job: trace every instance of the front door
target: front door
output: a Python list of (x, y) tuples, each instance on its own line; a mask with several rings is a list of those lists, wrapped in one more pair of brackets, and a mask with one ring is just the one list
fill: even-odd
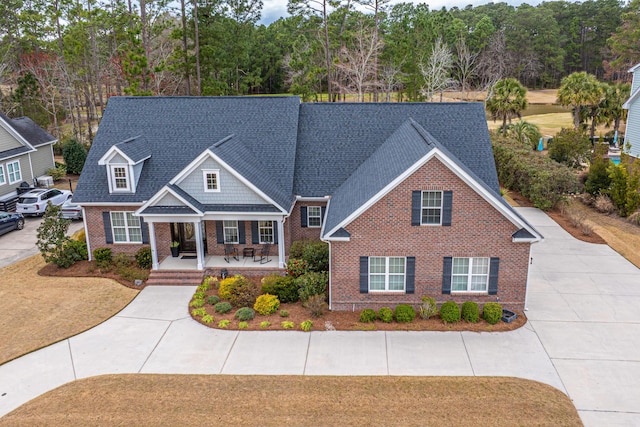
[(173, 230), (174, 239), (180, 243), (180, 252), (196, 252), (196, 236), (195, 232), (194, 223), (173, 223)]

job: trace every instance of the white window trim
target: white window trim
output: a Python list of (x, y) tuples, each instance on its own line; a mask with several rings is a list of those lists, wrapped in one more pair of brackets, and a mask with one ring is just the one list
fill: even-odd
[[(239, 244), (239, 230), (238, 221), (236, 220), (224, 220), (223, 222), (223, 226), (224, 244)], [(235, 224), (236, 236), (236, 240), (234, 241), (228, 241), (227, 238), (227, 229), (231, 229), (235, 227), (228, 227), (224, 224), (228, 222), (234, 222)]]
[[(131, 172), (130, 168), (128, 164), (109, 164), (109, 181), (111, 192), (132, 192), (131, 177)], [(126, 188), (118, 188), (116, 184), (116, 179), (115, 172), (116, 168), (121, 168), (125, 170), (125, 179), (127, 184)], [(118, 179), (122, 179), (122, 177), (118, 177)]]
[[(258, 221), (258, 228), (259, 244), (274, 244), (275, 240), (275, 232), (273, 224), (273, 221)], [(263, 237), (263, 234), (261, 230), (265, 229), (269, 229), (270, 227), (271, 231), (272, 241), (264, 241), (262, 237)], [(263, 222), (267, 222), (271, 225), (269, 227), (265, 227), (261, 226), (261, 223), (265, 223)]]
[(7, 179), (5, 176), (4, 169), (4, 165), (0, 164), (0, 185), (4, 185), (7, 184)]
[[(485, 294), (488, 293), (491, 264), (489, 257), (454, 257), (452, 261), (451, 282), (451, 293), (461, 294), (472, 293), (478, 294), (479, 293)], [(454, 274), (454, 271), (453, 271), (456, 259), (462, 259), (460, 258), (469, 260), (468, 272), (466, 273), (467, 281), (467, 290), (453, 290), (453, 284), (454, 276), (464, 276), (461, 274)], [(472, 277), (477, 276), (485, 276), (477, 274), (475, 275), (472, 274), (474, 261), (479, 259), (487, 260), (487, 269), (485, 285), (485, 289), (481, 290), (475, 290), (471, 289), (472, 283)]]
[[(443, 217), (443, 210), (444, 196), (443, 191), (439, 190), (424, 190), (421, 192), (420, 209), (420, 224), (423, 226), (441, 226)], [(440, 211), (440, 219), (438, 223), (422, 223), (423, 217), (423, 213), (424, 209), (438, 209), (435, 207), (424, 207), (424, 199), (425, 193), (440, 193), (440, 205), (439, 209)]]
[[(204, 191), (207, 192), (220, 192), (220, 172), (218, 169), (212, 170), (214, 169), (211, 169), (207, 170), (202, 170), (203, 174)], [(217, 189), (212, 189), (208, 188), (208, 181), (207, 176), (209, 175), (211, 174), (215, 175)]]
[[(307, 209), (307, 227), (310, 228), (321, 228), (322, 224), (322, 208), (319, 206), (308, 206)], [(311, 225), (311, 218), (316, 218), (320, 221), (318, 225)], [(311, 215), (311, 211), (317, 209), (317, 215)]]
[[(139, 221), (139, 225), (137, 227), (129, 226), (127, 218), (127, 213), (133, 214), (133, 211), (111, 211), (110, 214), (111, 229), (112, 235), (113, 244), (141, 244), (143, 240), (142, 235), (142, 225)], [(122, 213), (123, 215), (125, 225), (122, 227), (117, 225), (117, 228), (124, 228), (126, 236), (126, 241), (116, 241), (116, 236), (114, 227), (113, 213)], [(131, 228), (140, 228), (140, 241), (132, 241), (130, 237), (129, 230)]]
[[(13, 184), (22, 181), (22, 174), (21, 172), (20, 161), (18, 160), (6, 163), (8, 177), (7, 177), (9, 184)], [(18, 179), (11, 180), (11, 173), (9, 170), (9, 166), (11, 165), (17, 165), (17, 170), (14, 166), (14, 170), (13, 174), (15, 179), (16, 171), (16, 169), (19, 175), (20, 175)]]
[[(369, 293), (383, 292), (386, 293), (392, 292), (393, 293), (406, 293), (407, 262), (407, 258), (398, 256), (377, 257), (371, 256), (368, 263), (369, 268), (368, 275), (368, 288)], [(384, 274), (385, 280), (385, 289), (371, 289), (371, 279), (372, 275), (371, 270), (371, 258), (381, 258), (385, 259), (385, 270)], [(402, 274), (403, 278), (403, 288), (400, 290), (393, 290), (389, 289), (389, 276), (401, 276), (397, 273), (389, 273), (389, 262), (391, 258), (400, 258), (404, 260), (404, 273)], [(382, 273), (373, 273), (374, 276), (382, 276)]]

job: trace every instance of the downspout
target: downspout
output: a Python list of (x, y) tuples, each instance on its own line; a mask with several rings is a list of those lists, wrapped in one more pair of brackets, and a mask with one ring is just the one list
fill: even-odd
[(92, 262), (92, 253), (90, 243), (88, 230), (87, 223), (86, 212), (85, 208), (82, 206), (82, 212), (83, 222), (85, 234), (85, 241), (87, 246), (88, 256), (88, 260)]
[[(324, 234), (326, 221), (326, 214), (325, 214), (322, 225), (321, 230), (320, 236), (320, 240), (327, 243), (329, 248), (329, 269), (328, 286), (328, 290), (329, 310), (332, 311), (332, 252), (331, 241), (324, 238)], [(330, 196), (327, 196), (322, 199), (327, 200), (326, 211), (327, 212), (329, 211), (329, 207), (331, 200)]]

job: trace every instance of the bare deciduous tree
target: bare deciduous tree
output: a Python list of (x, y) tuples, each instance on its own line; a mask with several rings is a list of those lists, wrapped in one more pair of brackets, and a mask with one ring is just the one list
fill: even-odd
[(384, 65), (380, 71), (380, 86), (384, 93), (385, 99), (383, 99), (387, 102), (391, 102), (391, 95), (392, 93), (401, 89), (402, 85), (402, 78), (404, 74), (401, 71), (401, 65), (396, 66), (394, 65)]
[(464, 38), (460, 37), (456, 44), (456, 53), (457, 57), (455, 61), (454, 74), (460, 86), (463, 99), (466, 99), (466, 94), (468, 90), (469, 83), (476, 74), (476, 65), (477, 53), (472, 53), (466, 43)]
[(431, 54), (426, 62), (421, 61), (419, 64), (420, 71), (423, 78), (424, 82), (421, 88), (421, 93), (429, 102), (436, 93), (440, 93), (440, 102), (442, 102), (442, 95), (443, 91), (450, 87), (454, 81), (450, 76), (453, 65), (453, 56), (450, 49), (439, 36), (434, 45)]
[(498, 81), (511, 74), (513, 60), (511, 54), (507, 50), (505, 36), (503, 31), (497, 31), (491, 38), (488, 44), (479, 56), (477, 69), (480, 79), (482, 88), (487, 91), (485, 101), (492, 96), (492, 89)]

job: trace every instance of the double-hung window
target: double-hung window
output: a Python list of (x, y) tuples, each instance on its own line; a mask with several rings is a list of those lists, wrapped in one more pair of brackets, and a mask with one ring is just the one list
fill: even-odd
[(307, 209), (307, 221), (308, 227), (321, 227), (321, 206), (309, 206)]
[(442, 222), (442, 212), (443, 202), (442, 191), (422, 191), (421, 210), (421, 225), (440, 225)]
[(404, 291), (406, 280), (406, 257), (369, 257), (369, 291), (373, 292), (378, 291)]
[(0, 185), (2, 185), (6, 184), (6, 180), (4, 172), (4, 168), (2, 164), (0, 164)]
[(489, 272), (489, 258), (481, 257), (476, 258), (453, 258), (452, 269), (452, 275), (451, 292), (485, 292), (488, 290)]
[(131, 188), (127, 165), (111, 165), (111, 181), (112, 191), (130, 191)]
[(142, 243), (142, 238), (140, 218), (133, 215), (133, 212), (111, 212), (111, 224), (114, 243)]
[(6, 164), (8, 174), (8, 178), (9, 184), (12, 184), (22, 180), (21, 174), (20, 163), (19, 161), (15, 161)]
[(218, 170), (203, 170), (204, 190), (206, 192), (220, 192), (219, 172)]
[(272, 221), (258, 221), (259, 241), (260, 244), (274, 243), (274, 229)]
[(239, 244), (238, 221), (232, 220), (223, 220), (224, 240), (224, 244)]

